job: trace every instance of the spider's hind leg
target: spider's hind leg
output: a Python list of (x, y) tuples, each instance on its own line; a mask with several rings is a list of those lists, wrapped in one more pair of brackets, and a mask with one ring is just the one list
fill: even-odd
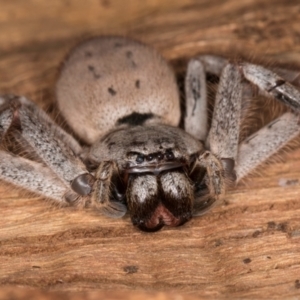
[(236, 169), (237, 181), (238, 181), (247, 175), (258, 166), (263, 163), (283, 147), (300, 134), (300, 116), (290, 112), (287, 112), (265, 126), (242, 142), (239, 147), (238, 158)]
[[(257, 86), (262, 93), (279, 101), (292, 109), (296, 113), (288, 112), (274, 120), (242, 142), (239, 148), (238, 159), (236, 170), (238, 180), (244, 177), (259, 165), (264, 162), (283, 147), (290, 141), (300, 134), (300, 119), (299, 115), (300, 109), (300, 91), (290, 83), (275, 73), (261, 66), (245, 63), (240, 64), (241, 71), (246, 79)], [(297, 80), (298, 76), (297, 72), (279, 70), (281, 75), (292, 80)]]
[(242, 72), (245, 78), (250, 82), (256, 85), (260, 90), (264, 94), (273, 98), (286, 105), (292, 109), (296, 112), (300, 112), (300, 91), (291, 84), (281, 77), (275, 73), (261, 66), (248, 63), (241, 63), (240, 66)]

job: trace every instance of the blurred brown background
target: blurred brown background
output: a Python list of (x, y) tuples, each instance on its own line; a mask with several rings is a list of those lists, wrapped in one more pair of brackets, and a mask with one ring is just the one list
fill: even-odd
[[(11, 297), (41, 298), (40, 292), (16, 289), (15, 286), (41, 288), (46, 291), (85, 292), (85, 299), (93, 299), (102, 296), (106, 299), (139, 299), (148, 297), (158, 299), (190, 299), (194, 296), (205, 299), (226, 298), (285, 298), (300, 295), (300, 203), (299, 199), (300, 159), (300, 149), (285, 156), (283, 161), (267, 167), (261, 176), (253, 176), (228, 193), (223, 201), (209, 213), (179, 228), (166, 228), (154, 234), (143, 233), (133, 228), (128, 218), (117, 220), (105, 218), (90, 211), (77, 211), (71, 208), (57, 209), (42, 199), (0, 184), (0, 299)], [(121, 34), (136, 38), (151, 45), (160, 51), (174, 67), (183, 66), (188, 59), (199, 53), (213, 53), (233, 58), (241, 57), (255, 61), (263, 61), (300, 70), (300, 4), (298, 0), (142, 0), (55, 0), (51, 1), (33, 0), (0, 0), (0, 92), (26, 95), (43, 108), (53, 111), (53, 89), (60, 64), (71, 47), (84, 38), (102, 34)], [(78, 299), (78, 294), (64, 295), (59, 297)], [(193, 295), (177, 298), (173, 294)]]

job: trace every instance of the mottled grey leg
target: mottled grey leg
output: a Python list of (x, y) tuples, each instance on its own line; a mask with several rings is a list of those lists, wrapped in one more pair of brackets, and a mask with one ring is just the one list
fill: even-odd
[(59, 203), (64, 204), (68, 199), (71, 195), (70, 190), (66, 184), (57, 178), (55, 174), (48, 168), (39, 163), (28, 160), (24, 158), (15, 156), (9, 153), (0, 150), (0, 180), (8, 182), (30, 191), (41, 195), (54, 200)]
[(283, 103), (291, 108), (295, 111), (300, 112), (300, 91), (291, 84), (273, 72), (261, 66), (251, 64), (247, 63), (240, 64), (244, 77), (251, 82), (258, 86), (261, 91), (265, 94), (274, 98)]
[[(195, 186), (195, 199), (194, 204), (193, 215), (196, 216), (201, 215), (208, 211), (220, 196), (224, 193), (225, 189), (226, 181), (226, 176), (222, 162), (215, 155), (208, 151), (206, 151), (200, 155), (195, 163), (193, 170), (192, 170), (195, 182), (199, 182), (200, 186), (199, 187)], [(202, 170), (205, 169), (206, 171), (204, 178), (202, 180)], [(198, 172), (198, 178), (196, 177)], [(204, 184), (206, 188), (202, 185)]]
[[(195, 58), (199, 61), (201, 61), (204, 67), (206, 72), (215, 75), (219, 77), (223, 69), (228, 62), (228, 60), (222, 57), (213, 55), (202, 55)], [(300, 72), (298, 71), (275, 67), (276, 68), (272, 68), (276, 74), (283, 78), (285, 80), (296, 86), (300, 86)]]
[[(213, 55), (200, 55), (202, 56), (198, 56), (195, 60), (204, 67), (205, 73), (209, 73), (215, 75), (215, 76), (220, 77), (221, 74), (224, 68), (228, 62), (228, 60), (222, 57)], [(247, 82), (242, 82), (242, 98), (241, 102), (242, 107), (241, 112), (241, 120), (243, 120), (247, 114), (248, 109), (250, 105), (250, 101), (248, 100), (252, 98), (254, 94), (253, 89), (249, 83)]]
[(6, 102), (2, 105), (7, 107), (1, 113), (1, 124), (3, 119), (8, 121), (5, 124), (12, 120), (12, 123), (21, 129), (21, 134), (16, 135), (18, 140), (23, 139), (28, 146), (57, 174), (59, 178), (69, 184), (78, 176), (88, 172), (85, 167), (77, 155), (80, 151), (80, 147), (75, 140), (61, 129), (41, 110), (33, 103), (23, 97), (8, 97)]
[(253, 170), (259, 165), (264, 162), (281, 148), (287, 144), (291, 140), (300, 134), (300, 116), (288, 112), (273, 121), (252, 135), (242, 142), (239, 148), (238, 157), (236, 168), (237, 180), (240, 180)]
[(229, 63), (223, 70), (221, 76), (216, 98), (215, 105), (211, 127), (206, 143), (208, 148), (214, 154), (221, 158), (236, 160), (237, 156), (239, 139), (240, 121), (242, 94), (241, 75), (238, 66)]
[[(57, 180), (64, 182), (65, 186), (74, 190), (76, 194), (70, 191), (65, 198), (71, 204), (80, 205), (84, 204), (85, 200), (77, 195), (84, 196), (91, 193), (94, 180), (93, 176), (87, 172), (86, 168), (77, 155), (82, 151), (80, 145), (69, 135), (61, 129), (41, 110), (36, 105), (25, 98), (16, 96), (7, 95), (1, 97), (0, 118), (0, 126), (3, 136), (10, 126), (13, 126), (12, 134), (16, 142), (24, 148), (31, 158), (36, 159), (41, 165), (45, 164), (58, 176)], [(35, 186), (35, 177), (27, 175), (33, 182), (27, 186), (21, 186), (32, 191), (31, 185)], [(23, 176), (24, 172), (20, 172), (19, 179)], [(20, 180), (16, 179), (17, 186)], [(14, 172), (18, 172), (17, 168)]]
[(96, 180), (95, 182), (93, 191), (91, 196), (91, 200), (92, 206), (98, 209), (106, 215), (110, 217), (119, 218), (124, 216), (127, 211), (126, 206), (120, 202), (117, 198), (122, 196), (118, 194), (117, 188), (114, 186), (114, 182), (112, 182), (113, 175), (117, 173), (117, 168), (113, 162), (105, 161), (100, 163), (95, 175)]
[(204, 141), (206, 137), (207, 133), (207, 104), (206, 81), (206, 76), (204, 68), (202, 62), (196, 59), (192, 59), (189, 63), (185, 80), (186, 109), (186, 115), (184, 120), (185, 124), (185, 130), (196, 138)]

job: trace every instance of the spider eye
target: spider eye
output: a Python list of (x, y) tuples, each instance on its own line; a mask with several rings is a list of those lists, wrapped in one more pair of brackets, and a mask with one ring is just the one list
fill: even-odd
[(141, 163), (144, 162), (144, 155), (140, 154), (138, 154), (136, 160), (137, 163)]
[(153, 160), (154, 159), (154, 155), (152, 154), (148, 154), (150, 155), (146, 156), (146, 160), (149, 161)]
[(175, 157), (172, 151), (168, 151), (166, 154), (167, 161), (168, 160), (173, 160)]
[(160, 152), (157, 154), (157, 158), (158, 160), (162, 160), (164, 157), (163, 153)]

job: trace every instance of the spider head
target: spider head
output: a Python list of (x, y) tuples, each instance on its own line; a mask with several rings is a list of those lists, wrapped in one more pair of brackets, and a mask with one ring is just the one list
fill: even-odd
[(116, 168), (111, 179), (110, 189), (112, 202), (119, 201), (125, 204), (133, 224), (144, 231), (156, 231), (165, 225), (178, 226), (183, 224), (190, 219), (194, 213), (199, 195), (205, 189), (202, 184), (205, 172), (201, 170), (194, 170), (194, 165), (196, 158), (203, 149), (203, 144), (179, 128), (162, 125), (156, 126), (138, 126), (115, 131), (107, 135), (91, 147), (88, 155), (89, 159), (97, 163), (103, 161), (114, 161)]

